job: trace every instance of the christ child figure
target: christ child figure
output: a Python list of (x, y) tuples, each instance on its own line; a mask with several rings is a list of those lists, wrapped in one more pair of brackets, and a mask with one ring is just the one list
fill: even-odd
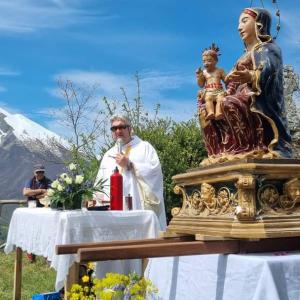
[(205, 88), (198, 93), (198, 101), (205, 103), (206, 115), (206, 120), (218, 119), (222, 119), (223, 115), (221, 109), (221, 102), (225, 95), (226, 95), (222, 85), (222, 80), (225, 84), (225, 77), (226, 75), (223, 69), (217, 68), (218, 57), (219, 53), (219, 48), (213, 43), (210, 48), (206, 49), (202, 52), (202, 59), (204, 70), (200, 68), (196, 71), (197, 82), (200, 87)]

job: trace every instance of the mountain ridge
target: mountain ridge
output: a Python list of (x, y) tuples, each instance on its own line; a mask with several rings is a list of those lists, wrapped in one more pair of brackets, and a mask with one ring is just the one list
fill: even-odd
[[(61, 150), (66, 148), (67, 142), (54, 133), (35, 122), (20, 114), (12, 114), (0, 107), (0, 199), (23, 199), (22, 190), (26, 181), (33, 177), (33, 165), (37, 163), (41, 163), (45, 165), (46, 169), (46, 176), (53, 180), (63, 169), (63, 163), (66, 152), (51, 149), (51, 145), (47, 141), (52, 138), (57, 143), (62, 145)], [(36, 145), (35, 141), (40, 141)]]

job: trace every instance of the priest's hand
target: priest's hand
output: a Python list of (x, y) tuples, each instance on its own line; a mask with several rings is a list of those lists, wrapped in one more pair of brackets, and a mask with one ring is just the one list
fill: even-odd
[(129, 158), (124, 155), (120, 153), (119, 152), (116, 156), (116, 163), (121, 167), (125, 169), (130, 163)]

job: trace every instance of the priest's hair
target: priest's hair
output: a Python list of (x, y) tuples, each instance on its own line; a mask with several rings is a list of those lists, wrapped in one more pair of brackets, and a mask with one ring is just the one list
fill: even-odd
[(114, 121), (123, 121), (125, 124), (126, 125), (130, 126), (131, 128), (132, 126), (130, 119), (125, 115), (120, 114), (116, 114), (114, 115), (110, 118), (111, 125)]

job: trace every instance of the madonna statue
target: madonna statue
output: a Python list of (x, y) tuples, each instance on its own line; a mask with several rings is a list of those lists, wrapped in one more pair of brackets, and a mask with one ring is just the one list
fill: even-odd
[[(238, 30), (245, 46), (245, 53), (237, 62), (233, 69), (224, 78), (226, 89), (219, 100), (220, 114), (216, 114), (216, 106), (213, 107), (215, 114), (206, 111), (205, 97), (198, 93), (198, 113), (208, 154), (208, 158), (201, 163), (207, 167), (187, 170), (186, 172), (172, 177), (175, 184), (174, 192), (182, 197), (182, 207), (172, 208), (173, 217), (168, 226), (166, 237), (175, 233), (181, 235), (194, 235), (198, 238), (218, 236), (241, 239), (254, 238), (258, 239), (275, 238), (274, 242), (275, 251), (281, 247), (283, 242), (278, 240), (279, 237), (300, 236), (300, 160), (292, 159), (291, 140), (287, 127), (283, 95), (283, 81), (281, 52), (270, 35), (271, 19), (270, 14), (263, 8), (245, 8), (240, 16)], [(204, 86), (203, 95), (209, 88), (216, 87), (201, 81), (201, 69), (196, 74), (199, 86)], [(210, 77), (217, 76), (215, 72), (206, 72)], [(219, 163), (228, 161), (225, 165)]]
[(225, 81), (227, 85), (226, 95), (221, 102), (222, 119), (207, 120), (206, 115), (205, 104), (200, 101), (198, 110), (200, 122), (203, 132), (206, 148), (208, 152), (208, 158), (201, 164), (208, 165), (219, 162), (248, 157), (253, 158), (290, 158), (292, 155), (290, 142), (291, 138), (288, 131), (283, 94), (283, 80), (281, 51), (272, 38), (270, 33), (271, 23), (271, 16), (267, 10), (259, 8), (247, 8), (240, 14), (238, 30), (245, 46), (245, 53), (237, 62), (232, 71), (226, 76)]

